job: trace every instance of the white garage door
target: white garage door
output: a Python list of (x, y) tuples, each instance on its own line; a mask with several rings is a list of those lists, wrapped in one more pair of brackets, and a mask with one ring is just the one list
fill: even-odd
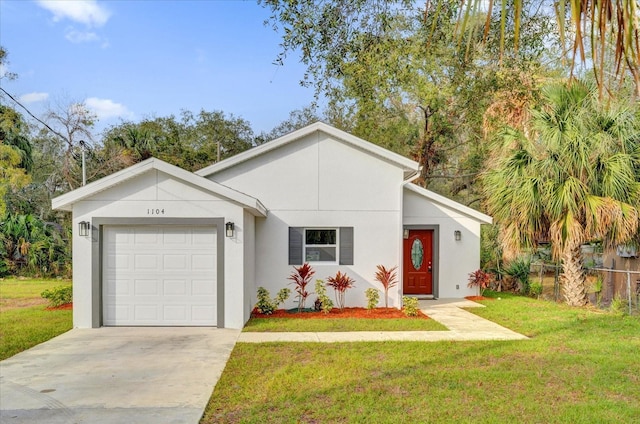
[(103, 233), (103, 324), (107, 326), (216, 326), (216, 313), (217, 267), (216, 250), (217, 240), (215, 227), (139, 226), (105, 226)]

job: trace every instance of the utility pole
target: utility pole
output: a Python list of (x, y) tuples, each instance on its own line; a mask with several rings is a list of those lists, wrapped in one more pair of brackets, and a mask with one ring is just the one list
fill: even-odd
[(80, 143), (82, 154), (82, 186), (86, 185), (86, 161), (85, 157), (86, 143), (84, 140), (80, 140), (79, 145)]

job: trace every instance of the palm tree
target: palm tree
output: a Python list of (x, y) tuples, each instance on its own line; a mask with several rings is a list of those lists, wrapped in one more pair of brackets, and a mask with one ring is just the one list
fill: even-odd
[[(637, 0), (563, 0), (528, 2), (521, 0), (506, 1), (462, 0), (458, 4), (458, 14), (460, 21), (457, 32), (460, 38), (466, 33), (483, 32), (486, 40), (494, 17), (498, 17), (500, 37), (500, 54), (504, 54), (506, 38), (513, 37), (512, 51), (518, 52), (523, 10), (528, 7), (552, 18), (550, 11), (554, 11), (558, 29), (559, 40), (563, 48), (563, 53), (571, 58), (571, 75), (577, 59), (583, 63), (591, 62), (595, 72), (600, 98), (603, 98), (607, 75), (606, 70), (611, 60), (614, 62), (615, 75), (623, 80), (630, 75), (635, 85), (636, 96), (640, 96), (640, 24)], [(433, 13), (437, 15), (443, 11), (448, 2), (444, 0), (426, 1), (425, 14)], [(509, 20), (512, 24), (507, 28)]]
[(525, 132), (507, 129), (502, 132), (502, 154), (493, 159), (493, 163), (483, 177), (484, 189), (488, 210), (501, 225), (501, 242), (506, 251), (515, 252), (523, 246), (532, 246), (542, 240), (550, 240), (554, 256), (561, 259), (563, 264), (562, 280), (564, 297), (568, 304), (578, 306), (587, 303), (585, 276), (582, 271), (581, 245), (587, 241), (601, 239), (608, 248), (628, 241), (638, 230), (640, 210), (640, 185), (638, 174), (640, 167), (640, 128), (632, 106), (616, 104), (605, 106), (598, 101), (597, 88), (580, 81), (574, 81), (565, 85), (553, 85), (543, 89), (543, 109), (534, 112)]

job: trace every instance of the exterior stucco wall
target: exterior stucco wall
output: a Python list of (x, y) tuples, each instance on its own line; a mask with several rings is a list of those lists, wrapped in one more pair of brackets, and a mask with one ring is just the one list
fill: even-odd
[[(115, 219), (129, 219), (137, 225), (178, 225), (191, 219), (207, 219), (218, 218), (236, 223), (236, 232), (233, 238), (224, 238), (224, 327), (241, 328), (244, 324), (243, 308), (245, 303), (243, 286), (245, 273), (243, 240), (245, 220), (243, 208), (186, 183), (178, 181), (159, 171), (152, 170), (122, 184), (96, 194), (90, 198), (73, 205), (73, 249), (74, 327), (85, 328), (101, 326), (100, 315), (101, 300), (100, 285), (101, 274), (100, 228), (93, 224), (97, 221), (106, 222)], [(91, 237), (79, 237), (77, 230), (79, 221), (90, 221), (93, 228)], [(125, 224), (126, 220), (118, 223)]]
[[(468, 281), (468, 274), (478, 269), (480, 265), (480, 223), (476, 220), (457, 211), (429, 200), (405, 188), (404, 193), (403, 221), (405, 226), (419, 227), (426, 225), (438, 226), (439, 236), (439, 246), (433, 251), (438, 253), (439, 268), (438, 289), (438, 296), (442, 298), (458, 298), (477, 294), (476, 289), (467, 287)], [(461, 231), (461, 240), (456, 242), (454, 235), (455, 230)]]
[[(260, 199), (269, 210), (267, 219), (256, 219), (255, 262), (255, 280), (250, 284), (253, 288), (252, 299), (258, 286), (265, 286), (273, 296), (283, 287), (292, 287), (287, 279), (293, 269), (288, 263), (288, 227), (354, 227), (354, 265), (313, 265), (316, 273), (309, 291), (313, 291), (316, 277), (324, 279), (341, 270), (356, 280), (355, 288), (347, 292), (346, 301), (347, 306), (362, 306), (367, 303), (363, 292), (370, 287), (381, 287), (373, 281), (377, 265), (394, 266), (401, 262), (401, 185), (403, 181), (403, 170), (382, 159), (363, 152), (352, 146), (330, 138), (325, 133), (317, 132), (297, 141), (210, 176), (213, 180)], [(390, 303), (398, 307), (398, 293), (390, 293)], [(296, 301), (290, 298), (285, 307), (294, 307)], [(316, 298), (313, 294), (306, 302), (309, 307)]]
[(251, 311), (256, 302), (256, 298), (255, 273), (255, 252), (256, 248), (255, 243), (255, 226), (256, 218), (245, 210), (244, 214), (243, 233), (244, 265), (243, 288), (244, 293), (243, 302), (243, 325), (250, 317)]

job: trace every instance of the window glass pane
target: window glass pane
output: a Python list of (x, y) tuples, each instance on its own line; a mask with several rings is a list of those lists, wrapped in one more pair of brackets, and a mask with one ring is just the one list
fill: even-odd
[(336, 262), (336, 247), (307, 247), (305, 251), (305, 262), (320, 262), (324, 261), (329, 262)]
[(337, 241), (337, 230), (333, 229), (307, 229), (306, 232), (306, 245), (335, 245)]

